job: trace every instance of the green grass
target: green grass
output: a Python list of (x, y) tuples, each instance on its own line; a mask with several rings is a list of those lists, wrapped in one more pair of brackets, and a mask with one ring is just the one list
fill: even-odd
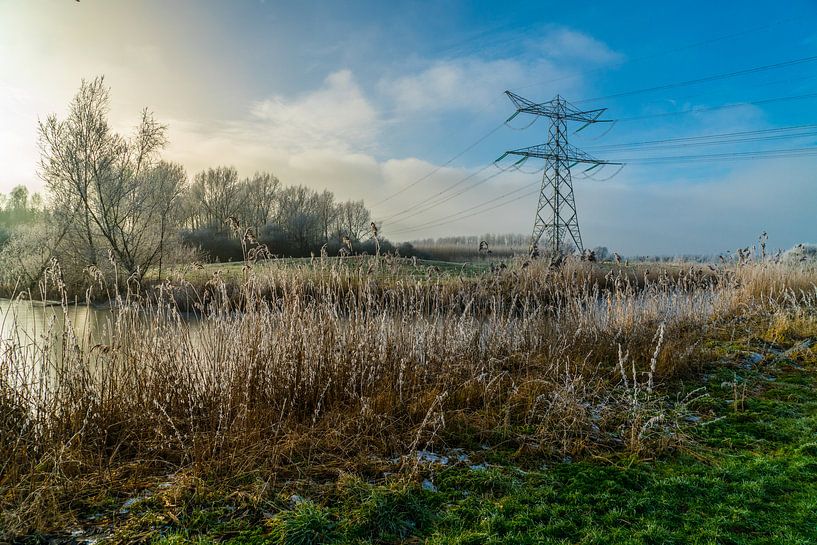
[[(254, 266), (259, 272), (272, 269), (285, 269), (307, 271), (319, 274), (323, 268), (329, 269), (334, 266), (346, 267), (351, 271), (359, 269), (379, 280), (399, 280), (408, 278), (423, 279), (430, 278), (434, 279), (450, 277), (473, 277), (478, 276), (490, 270), (491, 260), (482, 259), (465, 262), (452, 262), (446, 261), (403, 258), (377, 262), (374, 256), (353, 256), (344, 258), (330, 257), (323, 259), (317, 258), (277, 258), (257, 262)], [(245, 264), (242, 260), (234, 262), (212, 263), (204, 264), (200, 269), (189, 266), (166, 267), (163, 273), (163, 278), (172, 277), (174, 273), (180, 273), (189, 281), (194, 282), (210, 279), (214, 273), (218, 273), (227, 281), (239, 281), (242, 276)], [(153, 269), (144, 277), (148, 282), (155, 281), (158, 271)], [(497, 267), (501, 260), (492, 260)]]
[[(722, 359), (704, 374), (708, 395), (698, 406), (701, 422), (690, 426), (691, 447), (668, 458), (642, 461), (617, 455), (607, 459), (574, 461), (515, 459), (512, 452), (471, 453), (472, 461), (443, 467), (421, 468), (415, 478), (381, 478), (370, 481), (348, 475), (329, 477), (323, 482), (284, 483), (271, 492), (269, 475), (252, 475), (243, 480), (216, 486), (201, 480), (187, 480), (134, 505), (130, 512), (106, 520), (115, 530), (105, 535), (108, 542), (141, 542), (167, 545), (187, 543), (275, 544), (286, 545), (331, 544), (425, 543), (438, 545), (491, 544), (770, 544), (791, 545), (817, 543), (817, 352), (813, 348), (789, 360), (768, 358), (758, 365), (747, 365), (741, 357), (754, 346), (749, 339), (741, 343), (712, 343), (711, 350)], [(492, 460), (488, 466), (470, 467), (479, 459)]]
[[(351, 256), (346, 258), (335, 257), (319, 258), (278, 258), (262, 260), (254, 264), (259, 272), (271, 269), (286, 269), (306, 271), (318, 273), (324, 269), (328, 270), (335, 266), (344, 267), (350, 270), (362, 270), (378, 279), (387, 280), (397, 280), (409, 278), (420, 279), (458, 278), (462, 277), (469, 278), (477, 277), (490, 271), (492, 264), (497, 267), (502, 263), (511, 263), (505, 258), (476, 257), (468, 261), (444, 261), (440, 260), (384, 257), (378, 262), (374, 256)], [(190, 282), (209, 279), (216, 272), (228, 281), (241, 281), (245, 264), (244, 260), (231, 262), (205, 263), (200, 268), (189, 265), (164, 267), (163, 278), (172, 277), (174, 273), (180, 273)], [(658, 269), (676, 273), (689, 268), (689, 264), (677, 263), (635, 263), (624, 266), (609, 262), (594, 264), (602, 272), (601, 276), (610, 271), (626, 270), (635, 278), (643, 278), (644, 273), (651, 270), (654, 277)], [(154, 268), (145, 275), (145, 280), (149, 282), (156, 280), (158, 271)]]

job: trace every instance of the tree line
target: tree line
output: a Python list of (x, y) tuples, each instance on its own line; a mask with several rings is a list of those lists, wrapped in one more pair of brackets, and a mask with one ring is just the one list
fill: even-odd
[(351, 245), (363, 249), (372, 243), (371, 215), (362, 200), (339, 201), (331, 191), (317, 191), (301, 185), (284, 186), (275, 175), (264, 171), (242, 178), (234, 167), (224, 166), (209, 168), (189, 179), (183, 166), (164, 160), (161, 153), (167, 144), (167, 126), (158, 122), (149, 110), (142, 111), (136, 128), (131, 136), (116, 133), (109, 122), (110, 91), (101, 76), (89, 81), (83, 81), (64, 118), (51, 115), (38, 122), (40, 157), (38, 175), (44, 181), (45, 199), (21, 186), (0, 200), (0, 262), (4, 282), (36, 283), (47, 269), (59, 266), (61, 276), (80, 283), (83, 276), (112, 275), (116, 278), (141, 280), (148, 271), (171, 261), (190, 261), (200, 258), (218, 260), (241, 258), (241, 247), (238, 235), (226, 221), (241, 223), (244, 234), (248, 228), (260, 244), (267, 244), (270, 254), (302, 256), (321, 251), (332, 252)]
[(330, 190), (317, 191), (301, 185), (283, 186), (273, 174), (261, 172), (242, 179), (234, 167), (215, 167), (198, 173), (180, 199), (178, 220), (184, 240), (208, 249), (214, 258), (227, 258), (240, 256), (240, 249), (225, 218), (236, 218), (275, 253), (283, 255), (304, 256), (319, 251), (323, 244), (329, 244), (335, 252), (342, 246), (344, 239), (358, 242), (372, 237), (370, 213), (362, 200), (350, 200), (339, 202)]

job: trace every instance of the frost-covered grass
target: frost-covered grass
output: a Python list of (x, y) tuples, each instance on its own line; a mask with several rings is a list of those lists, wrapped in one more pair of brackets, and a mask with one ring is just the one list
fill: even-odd
[[(102, 495), (88, 499), (83, 511), (112, 513), (85, 522), (83, 536), (101, 536), (109, 542), (276, 544), (324, 543), (328, 544), (421, 542), (433, 544), (494, 543), (614, 544), (681, 543), (808, 544), (817, 539), (817, 402), (813, 394), (817, 381), (817, 350), (790, 330), (783, 340), (774, 327), (759, 337), (708, 341), (708, 347), (721, 361), (707, 368), (701, 382), (686, 387), (706, 386), (708, 394), (690, 419), (688, 447), (672, 455), (648, 461), (618, 452), (596, 459), (558, 460), (525, 456), (501, 447), (442, 457), (424, 456), (416, 474), (360, 477), (347, 473), (311, 480), (293, 480), (276, 487), (269, 486), (270, 474), (251, 472), (222, 483), (179, 473), (163, 484), (150, 486), (142, 501), (129, 503)], [(739, 384), (740, 403), (734, 404), (734, 383)]]
[[(815, 336), (815, 271), (765, 263), (713, 271), (693, 267), (639, 270), (573, 262), (555, 270), (540, 262), (517, 262), (474, 278), (440, 274), (384, 282), (375, 271), (391, 264), (384, 259), (351, 267), (324, 263), (312, 275), (302, 268), (246, 266), (239, 281), (226, 282), (219, 274), (198, 285), (181, 276), (163, 283), (159, 300), (133, 293), (115, 303), (112, 343), (86, 352), (69, 342), (59, 355), (41, 345), (33, 359), (16, 340), (3, 341), (3, 380), (0, 384), (0, 503), (3, 531), (9, 536), (97, 528), (112, 540), (238, 540), (279, 543), (369, 543), (421, 538), (440, 543), (525, 542), (670, 542), (695, 529), (703, 542), (717, 542), (717, 531), (743, 535), (752, 516), (761, 534), (773, 519), (739, 503), (752, 492), (788, 506), (791, 539), (800, 539), (802, 500), (789, 486), (794, 481), (806, 486), (813, 403), (790, 395), (773, 407), (763, 397), (794, 380), (811, 381), (814, 350), (801, 342)], [(202, 316), (195, 333), (174, 307), (183, 292)], [(683, 507), (669, 500), (684, 489), (688, 503), (685, 526), (674, 519)], [(705, 508), (721, 509), (714, 523), (704, 525)], [(422, 452), (447, 456), (449, 464), (433, 464)], [(750, 414), (757, 425), (743, 425)]]

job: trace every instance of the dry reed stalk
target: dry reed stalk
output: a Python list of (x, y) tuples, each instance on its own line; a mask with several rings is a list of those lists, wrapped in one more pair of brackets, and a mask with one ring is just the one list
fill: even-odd
[[(20, 336), (2, 340), (0, 376), (0, 525), (14, 532), (48, 529), (74, 490), (71, 483), (82, 474), (102, 474), (135, 464), (158, 475), (173, 471), (227, 475), (265, 468), (281, 476), (331, 468), (349, 471), (373, 458), (385, 460), (444, 442), (451, 446), (464, 439), (515, 444), (519, 450), (560, 457), (621, 450), (652, 456), (683, 441), (678, 420), (683, 404), (668, 404), (661, 386), (694, 366), (699, 338), (713, 323), (740, 315), (817, 309), (817, 271), (751, 263), (733, 271), (706, 272), (695, 267), (652, 268), (651, 273), (570, 261), (555, 270), (540, 262), (513, 261), (508, 268), (473, 281), (437, 273), (429, 278), (368, 274), (365, 259), (348, 266), (345, 260), (310, 268), (283, 268), (250, 262), (238, 286), (216, 274), (199, 288), (186, 281), (166, 281), (156, 295), (117, 299), (110, 310), (111, 338), (96, 350), (84, 350), (68, 319), (65, 328), (48, 333), (51, 344), (32, 345)], [(199, 311), (194, 322), (179, 312), (178, 302), (187, 300)], [(35, 511), (52, 514), (52, 519), (24, 516)], [(57, 268), (49, 280), (60, 283)]]

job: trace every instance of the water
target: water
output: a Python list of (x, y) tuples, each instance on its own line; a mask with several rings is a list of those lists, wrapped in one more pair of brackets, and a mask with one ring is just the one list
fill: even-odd
[[(58, 304), (44, 304), (40, 301), (31, 301), (0, 299), (0, 366), (11, 358), (10, 351), (14, 351), (14, 359), (32, 364), (46, 360), (57, 362), (62, 360), (63, 349), (67, 341), (70, 349), (78, 347), (81, 351), (91, 351), (97, 344), (103, 347), (116, 344), (141, 333), (149, 333), (155, 326), (149, 315), (131, 315), (125, 322), (127, 330), (123, 332), (121, 322), (117, 333), (115, 326), (119, 310), (85, 305), (69, 305), (64, 308)], [(195, 314), (179, 314), (186, 338), (196, 346), (200, 346), (203, 324)]]
[(0, 299), (0, 381), (15, 387), (23, 386), (37, 388), (48, 383), (58, 375), (54, 365), (62, 361), (63, 349), (77, 346), (83, 351), (87, 351), (97, 344), (106, 344), (110, 342), (114, 314), (110, 311), (82, 305), (75, 305), (64, 308), (59, 305), (51, 305), (36, 301)]
[(0, 343), (5, 346), (12, 344), (20, 347), (53, 345), (54, 350), (60, 350), (63, 334), (66, 330), (66, 318), (75, 339), (81, 348), (90, 348), (96, 344), (109, 342), (112, 322), (114, 318), (112, 311), (85, 305), (71, 305), (64, 309), (60, 305), (45, 304), (41, 302), (0, 299)]

